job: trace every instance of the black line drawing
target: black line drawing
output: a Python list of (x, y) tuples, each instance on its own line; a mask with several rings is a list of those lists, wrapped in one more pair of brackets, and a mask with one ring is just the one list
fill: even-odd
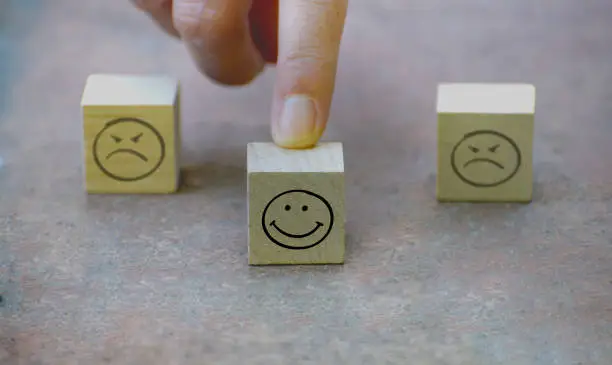
[[(126, 182), (138, 181), (147, 178), (156, 171), (163, 162), (166, 150), (165, 142), (161, 134), (149, 123), (143, 120), (136, 118), (119, 118), (107, 122), (94, 138), (92, 150), (94, 161), (100, 170), (109, 177), (115, 180)], [(158, 141), (160, 151), (160, 155), (156, 162), (143, 173), (133, 176), (125, 176), (120, 173), (112, 171), (112, 166), (107, 165), (107, 161), (117, 154), (126, 153), (137, 157), (145, 163), (149, 163), (150, 157), (145, 156), (143, 153), (134, 148), (140, 141), (143, 135), (148, 132)], [(102, 140), (107, 135), (119, 148), (113, 150), (103, 156), (100, 156), (99, 146)], [(122, 135), (120, 127), (124, 124), (134, 123), (140, 126), (144, 130), (133, 135)], [(132, 148), (126, 147), (124, 143), (129, 143)]]
[[(454, 147), (450, 156), (452, 169), (457, 176), (464, 182), (469, 185), (476, 187), (494, 187), (503, 184), (511, 179), (516, 175), (520, 168), (522, 163), (522, 157), (520, 149), (514, 140), (504, 134), (494, 130), (478, 130), (465, 134), (463, 137)], [(473, 178), (469, 178), (462, 170), (471, 164), (480, 163), (488, 163), (501, 170), (506, 170), (506, 167), (501, 162), (494, 159), (491, 155), (496, 153), (501, 144), (507, 144), (514, 152), (516, 156), (516, 160), (512, 168), (498, 180), (486, 183), (477, 181)], [(476, 136), (491, 136), (498, 140), (496, 143), (486, 146), (485, 151), (491, 156), (487, 157), (475, 157), (466, 161), (458, 167), (456, 152), (462, 146), (467, 143)], [(478, 155), (484, 149), (469, 144), (467, 147), (474, 155)]]
[[(265, 207), (262, 213), (262, 218), (261, 222), (264, 233), (272, 242), (284, 248), (294, 250), (302, 250), (311, 248), (317, 246), (327, 238), (333, 228), (334, 220), (334, 215), (333, 210), (329, 202), (320, 195), (307, 190), (299, 189), (294, 189), (280, 193), (270, 200)], [(300, 195), (304, 194), (310, 198), (314, 204), (323, 204), (327, 211), (330, 217), (320, 217), (320, 220), (313, 220), (313, 227), (305, 232), (288, 232), (279, 225), (277, 217), (269, 217), (271, 207), (276, 202), (280, 203), (279, 199), (286, 199), (288, 203), (282, 205), (283, 207), (282, 211), (289, 211), (293, 209), (291, 203), (301, 199), (291, 199), (292, 195)], [(309, 209), (308, 205), (302, 203), (300, 208), (301, 212), (307, 212)], [(305, 245), (298, 245), (291, 242), (302, 241)], [(281, 235), (273, 234), (271, 228), (277, 232)], [(316, 234), (319, 232), (324, 232), (321, 234)], [(276, 214), (281, 214), (277, 211)], [(288, 238), (285, 240), (281, 238)]]

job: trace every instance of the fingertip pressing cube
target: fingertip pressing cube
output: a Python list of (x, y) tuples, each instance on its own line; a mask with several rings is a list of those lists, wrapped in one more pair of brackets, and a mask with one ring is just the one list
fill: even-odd
[(528, 202), (532, 200), (533, 180), (532, 163), (535, 104), (535, 86), (527, 84), (457, 84), (439, 84), (437, 105), (438, 121), (438, 134), (437, 199), (441, 201), (492, 202)]
[(179, 158), (180, 148), (180, 139), (179, 82), (173, 78), (162, 76), (95, 74), (88, 78), (82, 95), (84, 167), (85, 189), (90, 193), (172, 193), (178, 189), (180, 172)]
[(344, 262), (345, 254), (345, 196), (343, 151), (341, 143), (321, 143), (314, 148), (302, 150), (292, 150), (279, 147), (272, 143), (250, 143), (247, 147), (247, 186), (249, 246), (249, 265), (297, 264), (340, 264)]

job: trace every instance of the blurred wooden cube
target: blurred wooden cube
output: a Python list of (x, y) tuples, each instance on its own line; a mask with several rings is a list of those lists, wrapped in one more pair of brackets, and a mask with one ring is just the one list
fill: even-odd
[(84, 177), (86, 190), (90, 193), (172, 193), (178, 189), (180, 172), (179, 156), (181, 147), (180, 135), (179, 86), (178, 80), (163, 76), (95, 74), (90, 76), (87, 80), (82, 97), (84, 152)]

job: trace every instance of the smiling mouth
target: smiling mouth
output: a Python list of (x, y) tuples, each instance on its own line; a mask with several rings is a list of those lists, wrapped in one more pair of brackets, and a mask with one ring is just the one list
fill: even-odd
[(118, 153), (126, 153), (131, 154), (137, 157), (146, 162), (148, 161), (148, 158), (141, 153), (137, 151), (130, 149), (118, 149), (114, 151), (113, 151), (106, 156), (107, 160), (114, 155)]
[(322, 223), (317, 221), (316, 225), (313, 229), (308, 232), (304, 234), (292, 234), (287, 232), (283, 230), (277, 225), (275, 220), (273, 220), (270, 224), (270, 226), (272, 226), (278, 231), (282, 234), (288, 237), (293, 238), (304, 238), (309, 236), (315, 233), (319, 228), (323, 226), (323, 224)]
[(466, 162), (463, 167), (465, 168), (466, 167), (473, 163), (480, 162), (486, 162), (494, 165), (501, 169), (505, 169), (504, 168), (499, 162), (489, 159), (485, 158), (475, 158), (477, 159), (473, 159)]

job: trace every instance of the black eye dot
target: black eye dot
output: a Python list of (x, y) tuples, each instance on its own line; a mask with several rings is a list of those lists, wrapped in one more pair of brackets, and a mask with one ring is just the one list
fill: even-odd
[(285, 205), (284, 209), (287, 211), (289, 211), (291, 208), (291, 206), (289, 205)]
[(307, 211), (308, 210), (308, 206), (304, 205), (303, 207), (302, 205), (302, 211)]

